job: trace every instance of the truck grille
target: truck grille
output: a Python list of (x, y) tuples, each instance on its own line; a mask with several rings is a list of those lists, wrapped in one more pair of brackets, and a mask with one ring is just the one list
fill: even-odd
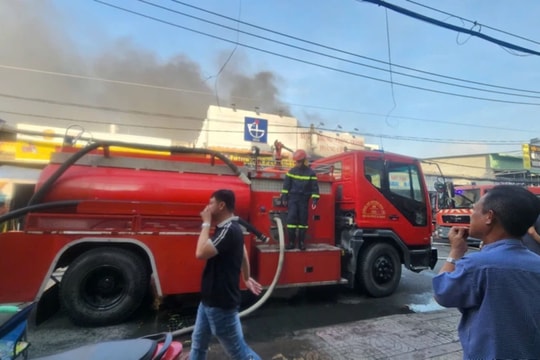
[(470, 215), (443, 215), (442, 218), (443, 223), (448, 224), (469, 224), (470, 222)]

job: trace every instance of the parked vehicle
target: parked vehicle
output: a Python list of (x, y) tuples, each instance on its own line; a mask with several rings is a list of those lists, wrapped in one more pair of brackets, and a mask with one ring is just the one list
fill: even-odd
[(140, 360), (179, 360), (182, 354), (183, 348), (181, 342), (173, 340), (172, 333), (164, 333), (162, 337), (157, 339), (145, 337), (136, 339), (127, 339), (101, 342), (82, 346), (59, 353), (43, 357), (35, 358), (35, 360), (70, 360), (74, 359), (97, 360), (107, 359)]
[[(454, 226), (469, 226), (473, 207), (476, 202), (492, 188), (497, 184), (465, 185), (454, 186), (452, 183), (441, 184), (440, 182), (437, 186), (440, 188), (439, 195), (435, 200), (437, 210), (435, 216), (435, 235), (438, 239), (447, 240), (450, 229)], [(540, 196), (540, 187), (536, 186), (526, 186), (527, 189), (538, 196)], [(476, 246), (480, 245), (480, 239), (469, 237), (467, 242), (471, 245)]]
[(281, 167), (244, 167), (220, 153), (203, 149), (135, 145), (127, 152), (128, 143), (99, 142), (80, 149), (65, 147), (54, 153), (49, 164), (43, 171), (28, 206), (0, 217), (0, 222), (23, 216), (23, 228), (0, 234), (0, 273), (11, 275), (0, 277), (0, 302), (39, 301), (44, 292), (59, 288), (59, 301), (73, 322), (84, 325), (103, 325), (124, 321), (137, 309), (150, 290), (158, 302), (165, 296), (199, 292), (201, 274), (204, 262), (194, 259), (195, 248), (200, 230), (200, 213), (214, 190), (221, 188), (232, 189), (237, 196), (236, 213), (246, 226), (245, 241), (250, 258), (253, 276), (266, 288), (272, 283), (278, 268), (282, 269), (277, 286), (284, 287), (336, 284), (359, 289), (374, 297), (388, 296), (396, 290), (400, 281), (402, 265), (415, 272), (433, 268), (437, 260), (437, 251), (431, 245), (431, 211), (428, 193), (419, 160), (405, 156), (377, 151), (352, 151), (313, 161), (320, 187), (320, 205), (310, 212), (306, 251), (295, 250), (283, 252), (278, 239), (281, 228), (277, 219), (285, 219), (287, 210), (280, 202), (280, 192), (286, 170)]
[[(448, 240), (448, 234), (452, 226), (469, 226), (470, 220), (473, 205), (491, 188), (496, 185), (491, 184), (483, 185), (464, 185), (454, 186), (449, 183), (443, 185), (444, 190), (438, 199), (437, 206), (438, 210), (435, 216), (435, 235), (437, 239)], [(468, 243), (473, 246), (477, 246), (481, 243), (479, 239), (469, 238)]]

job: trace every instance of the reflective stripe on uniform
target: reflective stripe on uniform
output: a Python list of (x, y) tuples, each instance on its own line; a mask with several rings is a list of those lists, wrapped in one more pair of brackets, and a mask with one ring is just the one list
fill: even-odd
[(290, 229), (308, 229), (309, 227), (310, 226), (304, 225), (299, 225), (287, 224), (287, 228)]
[(307, 181), (317, 179), (316, 177), (306, 176), (296, 175), (288, 173), (287, 172), (286, 176), (293, 178), (293, 179)]

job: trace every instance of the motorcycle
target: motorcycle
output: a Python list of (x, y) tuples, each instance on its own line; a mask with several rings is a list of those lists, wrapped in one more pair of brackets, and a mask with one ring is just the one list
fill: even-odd
[[(33, 360), (71, 360), (75, 359), (82, 360), (179, 360), (183, 349), (181, 343), (173, 340), (173, 334), (169, 332), (155, 334), (140, 338), (102, 342), (83, 346), (48, 356), (36, 358)], [(35, 304), (32, 303), (22, 308), (15, 306), (1, 306), (0, 311), (5, 315), (0, 317), (4, 321), (0, 326), (0, 359), (14, 360), (20, 358), (27, 360), (29, 343), (27, 341), (27, 324), (29, 315)]]
[(71, 360), (75, 359), (82, 360), (179, 360), (182, 353), (182, 343), (173, 340), (172, 333), (165, 333), (161, 339), (150, 338), (146, 337), (139, 338), (104, 342), (87, 345), (56, 354), (38, 358), (34, 360)]

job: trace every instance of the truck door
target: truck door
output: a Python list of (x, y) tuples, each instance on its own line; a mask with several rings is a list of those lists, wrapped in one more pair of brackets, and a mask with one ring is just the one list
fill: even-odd
[(429, 238), (431, 226), (431, 214), (428, 214), (428, 201), (422, 174), (417, 163), (407, 163), (386, 159), (364, 159), (364, 170), (366, 178), (370, 179), (372, 184), (381, 196), (380, 201), (380, 215), (377, 220), (378, 226), (394, 230), (408, 245), (424, 245)]

